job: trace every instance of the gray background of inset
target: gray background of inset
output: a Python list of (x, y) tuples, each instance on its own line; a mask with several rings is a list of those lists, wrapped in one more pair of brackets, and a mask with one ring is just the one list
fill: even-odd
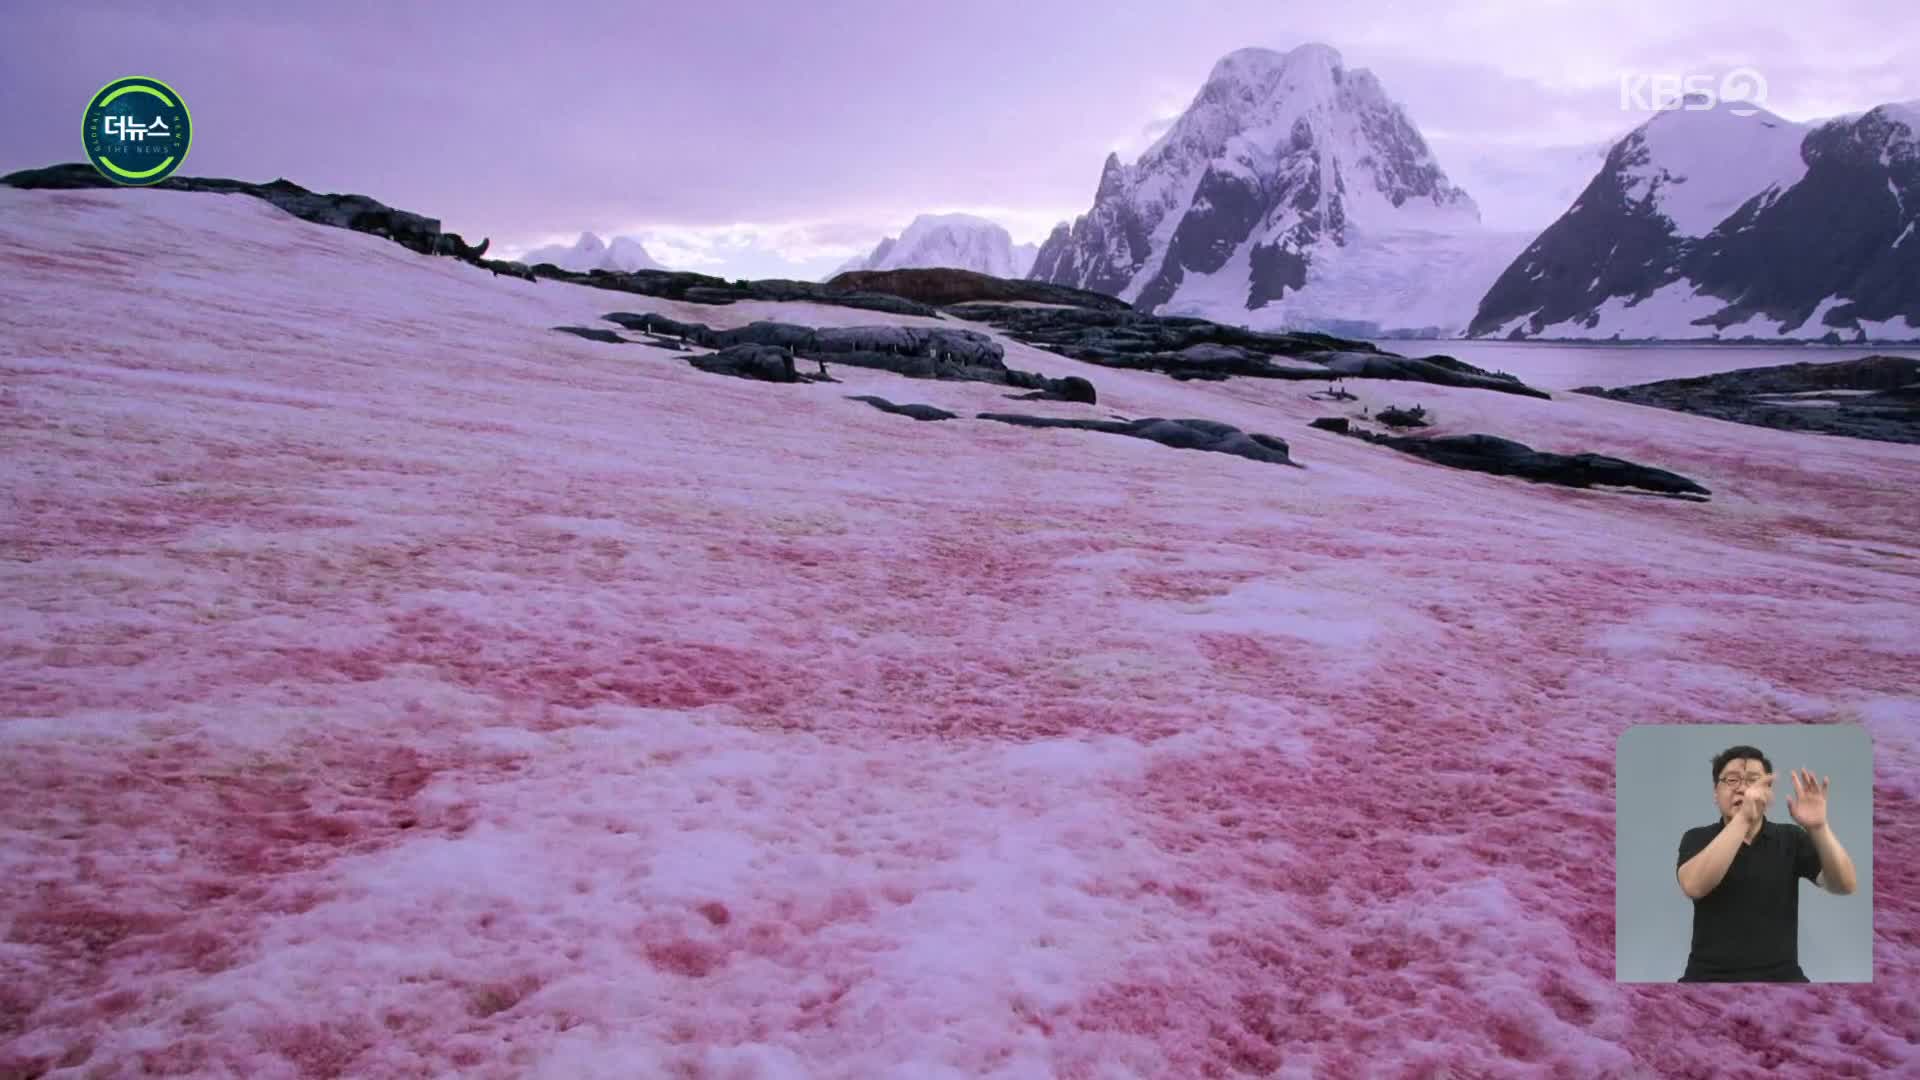
[(1715, 754), (1742, 743), (1764, 752), (1776, 774), (1768, 821), (1792, 824), (1786, 803), (1793, 792), (1791, 770), (1804, 767), (1830, 780), (1828, 823), (1854, 862), (1859, 886), (1851, 896), (1834, 896), (1803, 879), (1799, 885), (1799, 955), (1801, 967), (1812, 982), (1864, 982), (1872, 980), (1872, 754), (1869, 733), (1858, 725), (1766, 725), (1758, 726), (1635, 726), (1620, 735), (1616, 760), (1616, 980), (1673, 982), (1684, 972), (1691, 942), (1693, 902), (1680, 891), (1675, 872), (1679, 840), (1688, 829), (1718, 822), (1710, 767)]

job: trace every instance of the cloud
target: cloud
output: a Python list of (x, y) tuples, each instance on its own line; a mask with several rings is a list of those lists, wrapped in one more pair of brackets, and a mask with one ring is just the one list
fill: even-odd
[[(807, 279), (820, 278), (855, 256), (868, 254), (883, 237), (901, 235), (916, 213), (895, 213), (877, 218), (782, 222), (735, 222), (701, 225), (630, 222), (601, 228), (585, 227), (604, 239), (627, 235), (639, 240), (653, 258), (669, 269), (693, 271), (723, 277), (785, 277)], [(1055, 224), (1084, 211), (1060, 207), (1036, 209), (996, 205), (932, 206), (918, 212), (933, 214), (964, 213), (992, 220), (1006, 228), (1015, 244), (1042, 242)], [(511, 259), (550, 243), (572, 244), (579, 230), (566, 233), (540, 233), (501, 244), (501, 257)]]
[[(883, 234), (881, 224), (866, 221), (834, 220), (789, 222), (733, 222), (713, 224), (627, 223), (604, 230), (587, 228), (604, 237), (623, 235), (638, 239), (653, 258), (669, 269), (694, 271), (724, 277), (818, 277), (858, 254), (867, 253)], [(578, 233), (536, 235), (502, 247), (503, 256), (511, 259), (547, 243), (572, 243)]]
[[(1087, 211), (1088, 206), (1019, 207), (1004, 205), (958, 205), (945, 207), (930, 208), (923, 212), (931, 214), (962, 213), (990, 220), (1007, 229), (1011, 240), (1016, 245), (1026, 243), (1038, 244), (1044, 241), (1055, 225), (1064, 222), (1070, 223), (1074, 217)], [(900, 227), (890, 230), (886, 235), (896, 235), (909, 221), (902, 221)]]
[(1112, 140), (1108, 148), (1125, 162), (1132, 163), (1168, 130), (1188, 108), (1199, 88), (1199, 82), (1188, 85), (1164, 77), (1151, 80), (1151, 94), (1147, 120), (1137, 128)]

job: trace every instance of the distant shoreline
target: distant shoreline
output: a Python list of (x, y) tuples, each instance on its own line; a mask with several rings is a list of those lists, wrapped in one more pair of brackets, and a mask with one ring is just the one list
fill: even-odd
[(1532, 338), (1521, 340), (1498, 338), (1434, 337), (1366, 337), (1361, 339), (1380, 345), (1393, 342), (1467, 343), (1477, 345), (1512, 347), (1547, 346), (1602, 348), (1763, 348), (1837, 350), (1885, 349), (1910, 350), (1920, 349), (1920, 340), (1896, 342), (1831, 343), (1816, 341), (1785, 341), (1766, 339), (1592, 339)]

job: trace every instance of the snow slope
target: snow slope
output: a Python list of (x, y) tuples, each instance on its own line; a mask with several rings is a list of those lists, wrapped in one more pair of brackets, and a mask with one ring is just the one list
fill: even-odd
[[(1709, 504), (1559, 488), (1449, 470), (1306, 427), (1323, 410), (1297, 382), (1188, 383), (1091, 367), (1009, 342), (1011, 367), (1093, 378), (1102, 406), (1028, 405), (1060, 415), (1201, 416), (1287, 437), (1301, 471), (1085, 432), (909, 421), (846, 399), (863, 392), (969, 412), (1010, 408), (1004, 388), (835, 367), (840, 383), (776, 386), (709, 376), (650, 346), (590, 343), (547, 329), (627, 308), (733, 326), (764, 317), (845, 326), (884, 318), (854, 309), (749, 302), (714, 308), (502, 276), (290, 218), (251, 198), (150, 191), (0, 192), (0, 859), (0, 1073), (32, 1075), (627, 1077), (1642, 1076), (1765, 1058), (1775, 1075), (1893, 1075), (1919, 1067), (1920, 889), (1913, 818), (1920, 782), (1914, 447), (1774, 432), (1608, 402), (1348, 381), (1371, 409), (1417, 396), (1447, 431), (1494, 431), (1550, 450), (1613, 453), (1689, 474), (1715, 491)], [(1612, 759), (1627, 723), (1865, 723), (1876, 748), (1877, 983), (1747, 993), (1614, 983)], [(1806, 895), (1802, 912), (1862, 918), (1849, 899)]]
[(1755, 106), (1722, 104), (1713, 108), (1669, 108), (1652, 117), (1628, 138), (1634, 150), (1623, 173), (1628, 199), (1647, 202), (1672, 225), (1673, 234), (1682, 237), (1703, 237), (1753, 197), (1767, 195), (1776, 198), (1807, 175), (1800, 145), (1813, 125), (1788, 121)]
[(1488, 286), (1532, 240), (1532, 233), (1471, 229), (1446, 231), (1404, 230), (1353, 233), (1345, 246), (1328, 246), (1307, 266), (1305, 286), (1252, 311), (1244, 309), (1249, 269), (1247, 252), (1241, 252), (1214, 275), (1190, 274), (1172, 298), (1158, 309), (1160, 315), (1190, 315), (1266, 329), (1315, 329), (1361, 337), (1397, 334), (1425, 337), (1451, 337), (1460, 333)]

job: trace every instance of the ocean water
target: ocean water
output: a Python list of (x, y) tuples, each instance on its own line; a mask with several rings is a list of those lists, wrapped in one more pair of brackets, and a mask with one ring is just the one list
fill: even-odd
[(1607, 388), (1742, 369), (1805, 362), (1838, 362), (1874, 355), (1920, 356), (1920, 346), (1885, 346), (1879, 347), (1798, 345), (1758, 346), (1664, 344), (1660, 345), (1632, 345), (1443, 340), (1384, 340), (1375, 342), (1383, 349), (1415, 357), (1442, 353), (1491, 371), (1506, 371), (1541, 389), (1564, 390), (1592, 384)]

